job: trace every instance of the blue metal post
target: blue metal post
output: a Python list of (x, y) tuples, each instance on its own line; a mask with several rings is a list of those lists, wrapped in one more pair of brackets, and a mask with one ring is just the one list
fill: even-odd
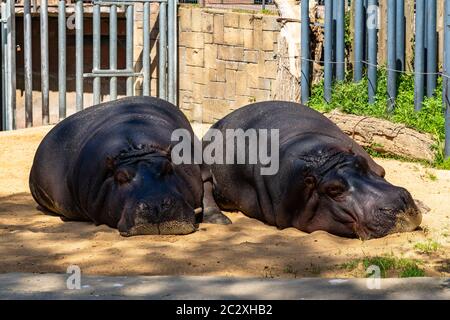
[(15, 0), (7, 0), (4, 6), (4, 15), (2, 15), (6, 22), (6, 46), (4, 54), (5, 54), (5, 73), (6, 101), (4, 117), (4, 130), (12, 130), (16, 128), (15, 114), (16, 104), (16, 43), (15, 10)]
[(32, 32), (31, 9), (31, 0), (25, 0), (24, 3), (23, 21), (24, 27), (24, 73), (25, 95), (25, 119), (26, 127), (31, 127), (33, 124), (33, 117), (32, 94)]
[(165, 2), (160, 3), (159, 16), (159, 39), (158, 74), (159, 98), (163, 99), (167, 99), (167, 83), (166, 79), (167, 79), (166, 73), (167, 53), (167, 3)]
[(369, 61), (368, 70), (368, 93), (369, 103), (374, 103), (377, 89), (377, 55), (378, 29), (378, 0), (369, 0), (367, 12), (368, 27), (368, 63)]
[(176, 20), (177, 18), (177, 0), (169, 0), (168, 7), (168, 51), (167, 49), (168, 57), (168, 63), (167, 67), (168, 79), (168, 101), (176, 105), (177, 104), (176, 100), (177, 82), (176, 84), (177, 73), (176, 68), (177, 58), (176, 60), (177, 52), (176, 40), (177, 34)]
[(58, 5), (58, 80), (59, 102), (59, 120), (65, 119), (66, 115), (66, 11), (66, 0), (59, 0)]
[(310, 40), (310, 33), (309, 26), (310, 22), (309, 15), (309, 0), (302, 0), (301, 3), (301, 54), (302, 58), (301, 63), (301, 100), (302, 104), (308, 104), (310, 92), (310, 54), (309, 50)]
[(396, 3), (396, 60), (397, 70), (404, 71), (405, 69), (405, 19), (404, 0), (397, 0)]
[(336, 21), (336, 63), (337, 61), (336, 68), (336, 77), (337, 81), (344, 81), (345, 77), (345, 4), (345, 0), (337, 0)]
[(75, 48), (76, 56), (76, 111), (82, 111), (84, 106), (83, 95), (83, 85), (84, 55), (83, 56), (84, 50), (83, 32), (84, 34), (83, 25), (83, 0), (77, 0), (75, 10), (75, 16), (76, 38), (76, 50)]
[(0, 94), (1, 106), (1, 130), (7, 130), (6, 118), (7, 108), (7, 96), (6, 73), (6, 61), (7, 41), (6, 24), (6, 20), (3, 18), (6, 17), (6, 7), (4, 2), (0, 2), (1, 16), (0, 22), (1, 34), (1, 38), (0, 36), (1, 42), (0, 55), (1, 63), (0, 61), (1, 69), (1, 90)]
[(363, 41), (364, 37), (364, 23), (363, 0), (355, 0), (355, 20), (354, 25), (355, 23), (354, 30), (355, 28), (354, 41), (354, 81), (357, 82), (362, 80), (363, 70), (363, 61), (364, 45)]
[(424, 52), (425, 21), (425, 0), (416, 0), (416, 28), (415, 59), (415, 110), (418, 111), (422, 108), (422, 104), (424, 96), (424, 65), (425, 61)]
[(433, 96), (436, 88), (437, 74), (436, 76), (437, 66), (437, 38), (436, 25), (437, 5), (436, 0), (427, 0), (427, 14), (428, 20), (426, 25), (427, 31), (427, 64), (426, 62), (427, 70), (427, 96), (429, 97)]
[(333, 70), (331, 61), (332, 59), (332, 45), (333, 41), (332, 36), (332, 0), (325, 0), (325, 24), (324, 55), (324, 98), (327, 103), (331, 102), (332, 88), (332, 76)]
[[(134, 6), (131, 4), (127, 6), (126, 13), (126, 68), (130, 71), (134, 71), (133, 69), (134, 49), (133, 51), (134, 45)], [(128, 97), (134, 95), (134, 77), (128, 77), (126, 81), (126, 93)]]
[[(99, 4), (94, 4), (93, 13), (93, 22), (92, 20), (93, 28), (93, 71), (96, 72), (101, 68), (100, 60), (101, 58), (101, 9)], [(93, 82), (93, 104), (95, 105), (101, 102), (101, 77), (94, 77)]]
[[(109, 60), (110, 70), (115, 70), (111, 72), (117, 71), (117, 46), (118, 48), (117, 41), (118, 36), (117, 21), (117, 6), (113, 4), (110, 8), (109, 23)], [(117, 77), (110, 77), (110, 100), (117, 100)]]
[(150, 71), (150, 2), (145, 2), (144, 5), (143, 28), (143, 48), (142, 52), (143, 72), (143, 96), (149, 96), (151, 92), (150, 82), (151, 78)]
[(444, 29), (444, 39), (445, 46), (444, 59), (445, 59), (444, 63), (445, 73), (447, 77), (444, 82), (444, 88), (445, 96), (444, 94), (445, 117), (445, 154), (446, 158), (450, 157), (450, 78), (449, 80), (450, 74), (450, 0), (445, 0), (445, 6)]
[(42, 103), (42, 120), (43, 124), (49, 124), (49, 66), (48, 27), (48, 0), (41, 0), (40, 14), (41, 52), (41, 81)]
[(387, 34), (387, 41), (388, 59), (387, 63), (389, 71), (388, 72), (388, 104), (387, 108), (388, 112), (392, 112), (395, 107), (395, 102), (397, 91), (397, 73), (395, 70), (397, 69), (396, 60), (396, 0), (388, 0), (388, 7)]

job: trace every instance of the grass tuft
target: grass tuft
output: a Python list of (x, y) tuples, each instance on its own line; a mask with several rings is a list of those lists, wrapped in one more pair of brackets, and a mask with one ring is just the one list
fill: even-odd
[(426, 240), (428, 241), (416, 243), (413, 248), (417, 250), (421, 253), (426, 254), (430, 254), (436, 252), (441, 246), (439, 243), (433, 240)]
[(398, 258), (391, 255), (384, 255), (380, 256), (366, 257), (362, 259), (355, 259), (345, 263), (341, 264), (340, 267), (347, 270), (352, 271), (356, 269), (361, 265), (364, 269), (364, 273), (370, 266), (374, 265), (380, 267), (380, 274), (381, 278), (396, 276), (401, 277), (421, 277), (425, 275), (425, 271), (419, 267), (420, 262), (419, 260), (404, 258)]

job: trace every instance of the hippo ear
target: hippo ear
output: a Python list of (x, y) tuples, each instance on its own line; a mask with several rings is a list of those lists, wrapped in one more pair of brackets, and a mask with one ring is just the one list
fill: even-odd
[(167, 157), (169, 161), (173, 161), (171, 159), (171, 154), (173, 147), (173, 145), (169, 145), (165, 152), (167, 153)]
[(106, 158), (105, 163), (108, 170), (114, 170), (115, 166), (115, 161), (113, 157), (109, 156), (107, 157)]
[(309, 175), (304, 178), (304, 182), (307, 187), (311, 188), (315, 187), (317, 179), (316, 181), (316, 179), (313, 175)]
[(160, 176), (164, 176), (172, 173), (173, 171), (173, 167), (171, 162), (169, 161), (164, 161), (161, 166), (160, 172)]

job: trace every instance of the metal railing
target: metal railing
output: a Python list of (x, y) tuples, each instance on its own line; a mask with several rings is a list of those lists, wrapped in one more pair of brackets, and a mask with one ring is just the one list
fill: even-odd
[[(92, 79), (93, 104), (101, 103), (101, 78), (109, 78), (109, 100), (116, 100), (118, 95), (117, 78), (126, 78), (126, 96), (135, 95), (134, 82), (137, 77), (142, 78), (142, 95), (151, 94), (150, 68), (151, 64), (150, 47), (150, 25), (151, 3), (159, 3), (158, 76), (158, 96), (177, 105), (177, 0), (93, 0), (90, 5), (81, 0), (75, 0), (75, 73), (76, 111), (82, 111), (86, 104), (84, 100), (85, 79)], [(16, 107), (16, 6), (14, 0), (6, 0), (1, 2), (1, 42), (2, 92), (1, 96), (2, 118), (2, 130), (10, 130), (16, 127), (15, 115)], [(31, 0), (23, 0), (23, 26), (25, 123), (27, 128), (33, 125), (33, 106), (32, 31)], [(68, 5), (65, 0), (59, 0), (57, 9), (58, 17), (58, 105), (59, 121), (67, 116), (67, 79), (66, 66), (73, 61), (67, 61), (67, 11)], [(48, 0), (41, 0), (39, 9), (40, 19), (40, 70), (42, 105), (42, 124), (50, 123), (49, 101), (49, 75)], [(134, 7), (137, 2), (143, 5), (143, 32), (142, 69), (136, 72), (134, 64), (134, 36), (135, 12)], [(86, 6), (90, 6), (92, 18), (92, 72), (84, 72), (84, 47), (85, 41), (84, 26)], [(126, 31), (126, 67), (122, 70), (117, 68), (118, 54), (118, 7), (124, 7)], [(108, 8), (109, 26), (109, 68), (101, 70), (101, 14), (106, 12), (103, 7)]]

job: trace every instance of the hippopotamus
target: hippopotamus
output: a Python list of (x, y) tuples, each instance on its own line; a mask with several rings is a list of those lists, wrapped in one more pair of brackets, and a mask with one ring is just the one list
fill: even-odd
[[(254, 163), (212, 163), (202, 165), (202, 175), (205, 193), (203, 203), (204, 212), (219, 223), (226, 224), (231, 222), (221, 211), (240, 211), (249, 217), (254, 218), (281, 229), (291, 227), (307, 232), (322, 230), (338, 236), (365, 239), (382, 237), (391, 233), (415, 230), (421, 224), (421, 213), (411, 195), (406, 189), (393, 185), (384, 179), (385, 170), (372, 159), (367, 152), (321, 113), (301, 104), (279, 101), (270, 101), (255, 103), (238, 109), (221, 119), (209, 129), (226, 135), (226, 131), (240, 129), (246, 132), (253, 128), (259, 138), (261, 129), (277, 132), (277, 142), (270, 135), (267, 140), (268, 145), (275, 141), (278, 148), (278, 164), (278, 170), (272, 174), (262, 174), (262, 168), (268, 166), (259, 159)], [(238, 157), (237, 148), (230, 148), (231, 157), (228, 153), (223, 157), (233, 159)], [(234, 139), (223, 139), (223, 153), (228, 152), (227, 144), (234, 143)], [(244, 152), (247, 160), (250, 158), (248, 141)], [(210, 143), (203, 138), (204, 150)]]
[(105, 224), (118, 230), (122, 236), (128, 236), (148, 234), (188, 234), (196, 230), (196, 213), (201, 212), (203, 190), (200, 166), (196, 164), (174, 164), (171, 160), (171, 133), (177, 129), (186, 129), (195, 141), (195, 136), (187, 119), (177, 107), (166, 101), (152, 97), (130, 97), (96, 105), (74, 114), (57, 124), (45, 137), (39, 146), (35, 155), (29, 178), (29, 184), (32, 195), (41, 208), (61, 216), (64, 220), (91, 221), (98, 225)]

